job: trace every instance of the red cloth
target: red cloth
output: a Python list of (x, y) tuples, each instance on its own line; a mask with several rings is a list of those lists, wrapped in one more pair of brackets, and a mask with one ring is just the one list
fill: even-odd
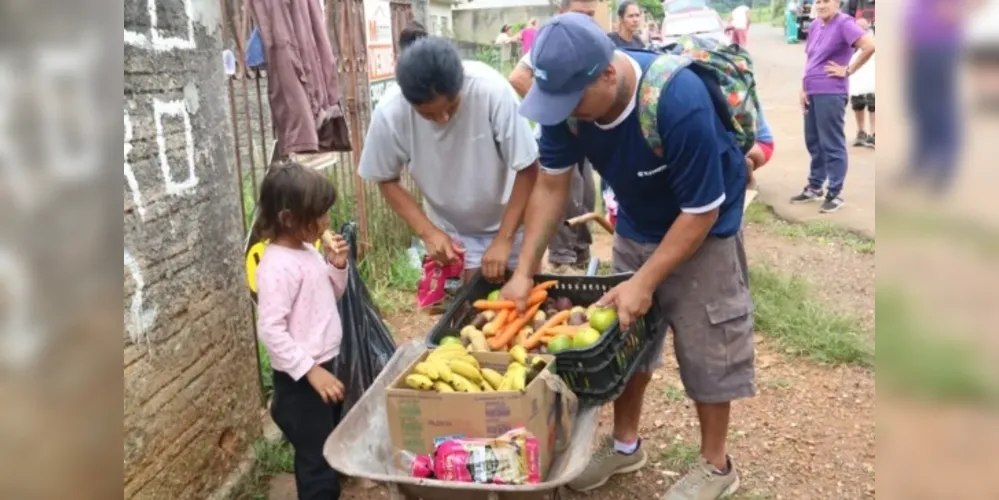
[(757, 168), (761, 167), (769, 162), (773, 154), (774, 148), (774, 143), (769, 143), (757, 142), (756, 145), (760, 148), (763, 153), (764, 157), (764, 162)]
[(732, 43), (738, 45), (743, 48), (747, 48), (748, 29), (732, 29)]

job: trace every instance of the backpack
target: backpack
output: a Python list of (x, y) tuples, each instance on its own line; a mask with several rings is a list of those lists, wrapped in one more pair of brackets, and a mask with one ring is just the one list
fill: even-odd
[[(737, 45), (729, 45), (710, 38), (687, 35), (673, 43), (656, 51), (661, 54), (646, 70), (638, 90), (639, 123), (646, 141), (658, 158), (664, 156), (658, 126), (658, 107), (661, 90), (667, 86), (676, 72), (685, 67), (695, 72), (706, 84), (719, 117), (729, 130), (734, 133), (737, 142), (745, 154), (754, 146), (758, 128), (758, 110), (759, 102), (756, 92), (752, 61), (747, 51)], [(578, 126), (575, 119), (569, 118), (566, 123), (573, 134), (577, 134)]]

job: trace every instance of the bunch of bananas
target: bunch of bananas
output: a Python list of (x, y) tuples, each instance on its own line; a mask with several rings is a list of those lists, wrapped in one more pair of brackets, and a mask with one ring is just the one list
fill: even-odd
[(546, 363), (542, 358), (533, 357), (528, 368), (527, 351), (521, 346), (516, 346), (509, 351), (511, 362), (503, 375), (493, 369), (481, 367), (478, 361), (461, 345), (444, 345), (433, 350), (425, 360), (415, 365), (413, 372), (405, 377), (405, 384), (412, 389), (428, 391), (477, 393), (482, 392), (506, 392), (523, 391), (526, 387), (545, 367)]

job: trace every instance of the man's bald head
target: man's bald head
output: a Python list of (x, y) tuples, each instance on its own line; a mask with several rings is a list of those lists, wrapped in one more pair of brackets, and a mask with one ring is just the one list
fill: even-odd
[(561, 0), (560, 7), (562, 12), (577, 12), (593, 17), (595, 13), (598, 0)]

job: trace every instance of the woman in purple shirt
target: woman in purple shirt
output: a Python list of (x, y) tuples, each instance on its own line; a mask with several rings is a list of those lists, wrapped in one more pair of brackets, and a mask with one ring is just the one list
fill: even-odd
[[(819, 211), (825, 213), (836, 212), (844, 203), (841, 193), (847, 170), (847, 150), (844, 126), (845, 113), (848, 100), (848, 77), (866, 63), (875, 51), (874, 39), (849, 16), (839, 11), (840, 0), (815, 0), (813, 7), (817, 15), (810, 25), (805, 48), (807, 59), (800, 100), (805, 117), (805, 140), (811, 159), (808, 183), (801, 193), (791, 198), (791, 203), (803, 203), (824, 200)], [(850, 65), (855, 48), (862, 52)]]

